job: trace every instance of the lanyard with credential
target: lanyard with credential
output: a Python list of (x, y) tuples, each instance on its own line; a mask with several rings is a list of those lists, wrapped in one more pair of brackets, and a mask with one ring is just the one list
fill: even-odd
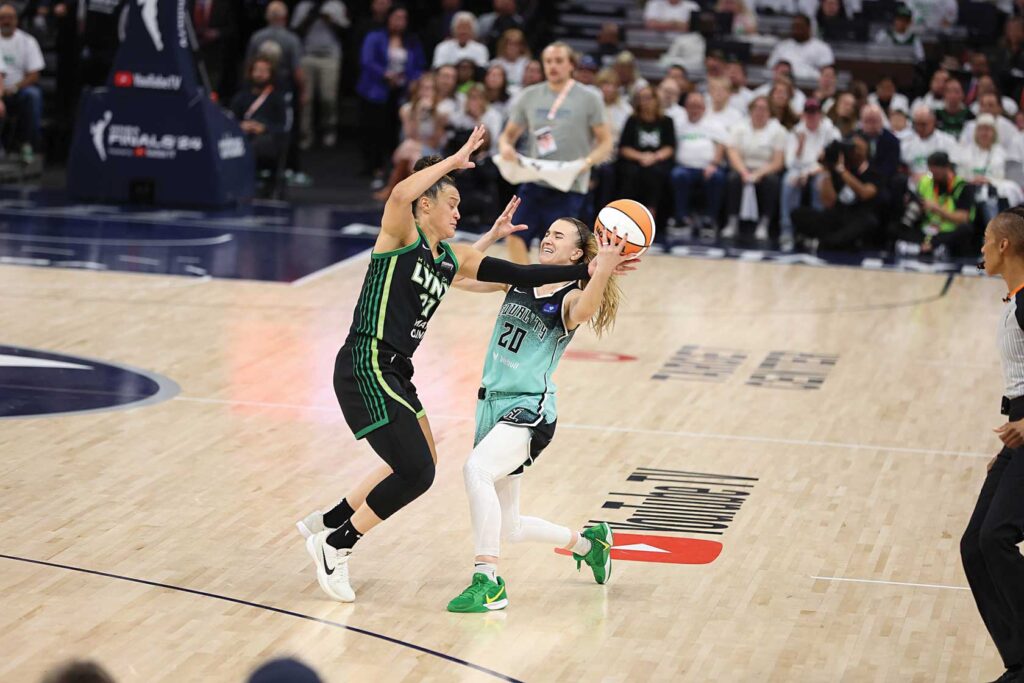
[(259, 96), (250, 106), (245, 113), (243, 119), (250, 119), (253, 114), (260, 108), (273, 89), (273, 85), (268, 85), (263, 90)]
[(575, 84), (575, 80), (570, 79), (557, 98), (550, 109), (546, 117), (549, 122), (555, 119), (557, 112), (564, 102), (569, 92)]

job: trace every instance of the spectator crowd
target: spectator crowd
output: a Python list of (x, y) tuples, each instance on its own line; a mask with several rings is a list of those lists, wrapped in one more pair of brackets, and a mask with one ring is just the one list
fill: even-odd
[[(554, 203), (589, 220), (608, 199), (633, 197), (652, 209), (666, 247), (675, 239), (722, 239), (792, 249), (851, 251), (882, 248), (939, 258), (965, 255), (974, 249), (987, 216), (1023, 201), (1024, 169), (1024, 0), (700, 0), (651, 0), (635, 3), (642, 30), (659, 35), (670, 47), (661, 61), (643, 63), (626, 48), (625, 22), (606, 22), (582, 50), (563, 47), (575, 90), (562, 114), (598, 107), (600, 122), (580, 118), (586, 136), (558, 145), (567, 133), (532, 117), (545, 92), (555, 97), (546, 54), (558, 22), (558, 3), (535, 0), (439, 0), (404, 3), (370, 0), (189, 0), (203, 76), (249, 137), (263, 177), (308, 182), (301, 164), (304, 150), (337, 146), (341, 96), (348, 94), (358, 103), (359, 168), (377, 199), (384, 199), (420, 156), (457, 150), (476, 124), (489, 133), (475, 170), (462, 176), (465, 224), (485, 223), (516, 188), (506, 182), (490, 158), (498, 154), (585, 162), (580, 184), (563, 194), (573, 201)], [(102, 83), (116, 47), (116, 13), (122, 3), (81, 0), (70, 4), (43, 0), (18, 14), (12, 5), (0, 6), (0, 49), (5, 67), (3, 110), (17, 109), (18, 135), (31, 150), (38, 144), (38, 43), (17, 28), (18, 20), (75, 34), (75, 77), (87, 85)], [(837, 68), (833, 45), (860, 40), (866, 51), (877, 45), (902, 49), (916, 61), (913, 80), (860, 81)], [(750, 40), (767, 21), (788, 21), (788, 36), (773, 42), (762, 83), (748, 83)], [(953, 41), (961, 4), (991, 9), (990, 30)], [(878, 27), (878, 9), (884, 10), (884, 27), (869, 36), (864, 27)], [(541, 181), (529, 191), (552, 190)], [(690, 48), (702, 45), (696, 63)]]

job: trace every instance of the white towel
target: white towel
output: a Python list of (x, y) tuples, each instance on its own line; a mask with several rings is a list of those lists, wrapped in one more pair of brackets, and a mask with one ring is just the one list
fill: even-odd
[(740, 206), (739, 215), (740, 220), (745, 221), (756, 222), (759, 218), (759, 209), (757, 201), (756, 190), (753, 183), (745, 183), (743, 189)]
[(544, 160), (521, 156), (515, 161), (508, 161), (496, 154), (492, 158), (500, 173), (507, 182), (514, 184), (542, 181), (562, 192), (568, 192), (572, 187), (578, 175), (583, 171), (585, 164), (584, 160), (568, 161), (558, 161)]

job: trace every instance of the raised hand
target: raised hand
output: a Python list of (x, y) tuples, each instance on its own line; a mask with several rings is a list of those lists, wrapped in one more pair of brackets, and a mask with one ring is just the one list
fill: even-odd
[(521, 199), (517, 196), (513, 195), (503, 212), (496, 219), (490, 230), (495, 240), (499, 240), (517, 232), (520, 232), (528, 229), (527, 224), (513, 224), (512, 220), (515, 212), (521, 203)]
[(599, 243), (599, 251), (597, 257), (588, 265), (591, 276), (600, 271), (609, 274), (622, 274), (636, 269), (637, 260), (633, 255), (623, 253), (626, 245), (626, 240), (615, 231), (605, 229), (602, 233), (596, 236)]
[(467, 141), (461, 149), (452, 156), (456, 163), (456, 169), (470, 169), (475, 167), (475, 163), (470, 160), (473, 155), (483, 142), (487, 132), (486, 128), (482, 125), (477, 125)]

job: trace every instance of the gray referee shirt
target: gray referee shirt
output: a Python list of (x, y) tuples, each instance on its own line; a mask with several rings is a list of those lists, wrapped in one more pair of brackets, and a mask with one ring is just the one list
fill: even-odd
[(1011, 399), (1024, 396), (1024, 290), (1018, 290), (1010, 297), (1010, 301), (1006, 303), (998, 331), (998, 340), (1005, 387), (1005, 396)]

